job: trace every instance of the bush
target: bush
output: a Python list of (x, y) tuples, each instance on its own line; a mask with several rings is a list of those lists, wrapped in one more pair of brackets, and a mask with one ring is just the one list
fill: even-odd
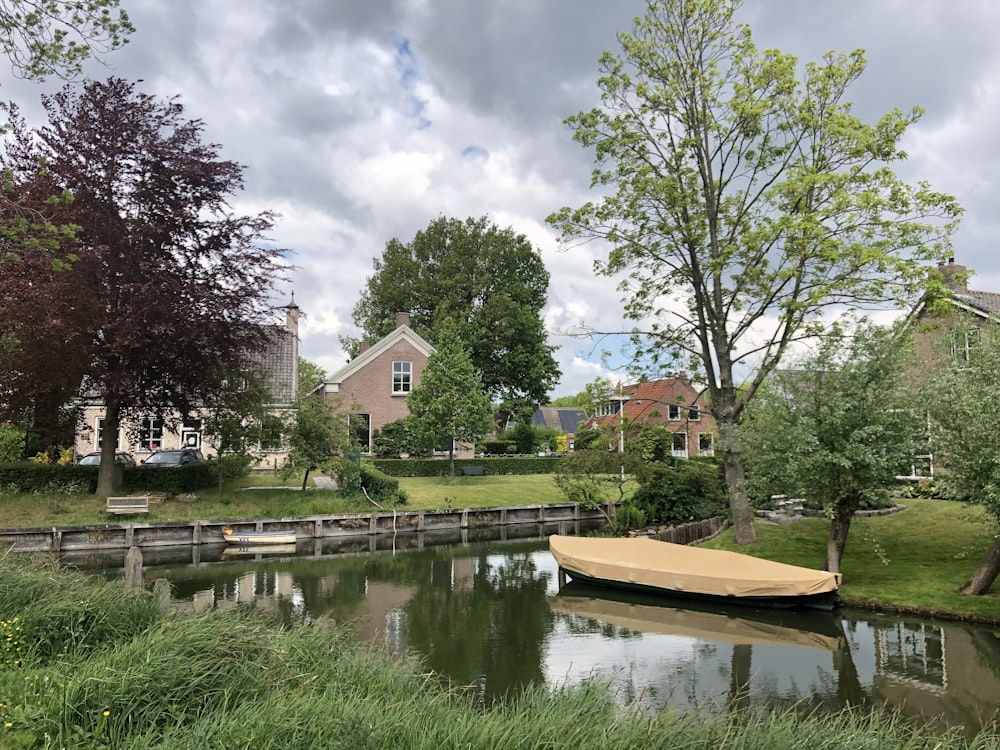
[(516, 448), (515, 444), (505, 440), (489, 440), (483, 442), (482, 447), (483, 452), (487, 455), (492, 455), (497, 456), (515, 452)]
[(0, 463), (19, 461), (23, 455), (25, 447), (25, 430), (11, 427), (0, 427)]
[(361, 485), (369, 498), (380, 505), (390, 505), (405, 504), (407, 500), (406, 492), (400, 489), (398, 480), (389, 476), (366, 462), (362, 462), (360, 469), (361, 473)]
[(725, 511), (726, 505), (725, 482), (720, 463), (710, 461), (678, 460), (675, 465), (658, 465), (650, 467), (648, 477), (632, 497), (629, 504), (644, 513), (649, 523), (673, 524), (713, 517)]

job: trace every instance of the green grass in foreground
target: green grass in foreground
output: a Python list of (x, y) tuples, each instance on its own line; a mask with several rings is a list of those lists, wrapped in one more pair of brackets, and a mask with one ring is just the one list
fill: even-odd
[[(385, 653), (366, 650), (348, 632), (314, 625), (286, 631), (248, 610), (215, 611), (189, 617), (151, 615), (148, 593), (34, 564), (26, 556), (0, 556), (0, 621), (22, 648), (23, 665), (17, 666), (0, 650), (0, 747), (7, 748), (283, 748), (503, 749), (508, 748), (686, 748), (690, 750), (765, 749), (839, 750), (843, 748), (978, 750), (995, 747), (1000, 736), (984, 733), (975, 738), (933, 732), (881, 714), (857, 712), (807, 716), (786, 712), (774, 716), (736, 711), (722, 717), (661, 712), (653, 716), (616, 706), (600, 683), (553, 691), (534, 686), (497, 707), (478, 708), (473, 691), (447, 686), (416, 663), (392, 661)], [(45, 640), (44, 650), (32, 645)]]

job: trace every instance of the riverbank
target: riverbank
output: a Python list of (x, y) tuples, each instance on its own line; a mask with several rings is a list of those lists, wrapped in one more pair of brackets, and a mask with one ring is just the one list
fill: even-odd
[(996, 746), (998, 735), (983, 733), (974, 738), (938, 733), (883, 714), (855, 711), (829, 716), (791, 711), (765, 715), (739, 709), (739, 700), (725, 716), (621, 710), (599, 682), (553, 691), (531, 686), (509, 701), (484, 706), (474, 686), (448, 685), (417, 661), (392, 661), (382, 650), (368, 650), (345, 630), (314, 625), (285, 629), (246, 609), (220, 610), (184, 617), (164, 615), (148, 593), (72, 573), (57, 574), (22, 555), (0, 555), (0, 626), (4, 631), (0, 647), (0, 747), (151, 748), (253, 747), (258, 748), (486, 748), (557, 747), (591, 748), (682, 747), (698, 750), (748, 748), (809, 748), (815, 750), (863, 747), (897, 750), (931, 746), (945, 750), (977, 750)]

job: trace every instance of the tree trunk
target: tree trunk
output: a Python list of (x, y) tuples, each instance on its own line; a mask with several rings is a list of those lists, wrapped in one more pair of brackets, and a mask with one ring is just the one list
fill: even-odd
[(1000, 572), (1000, 536), (994, 538), (994, 542), (986, 556), (970, 579), (962, 586), (959, 592), (962, 595), (983, 595), (987, 592)]
[(854, 514), (835, 514), (832, 520), (828, 539), (825, 570), (835, 573), (841, 572), (841, 563), (853, 515)]
[(103, 497), (112, 496), (120, 492), (122, 483), (122, 473), (118, 468), (115, 462), (117, 447), (117, 438), (119, 430), (120, 408), (116, 399), (107, 399), (105, 416), (101, 432), (101, 460), (99, 468), (96, 495)]
[(737, 427), (734, 422), (717, 418), (724, 468), (736, 543), (742, 545), (753, 544), (757, 538), (753, 523), (753, 517), (745, 485), (745, 472), (738, 446)]
[(455, 441), (453, 437), (450, 443), (449, 454), (449, 467), (450, 477), (453, 478), (455, 477), (454, 451)]
[(308, 478), (310, 472), (313, 467), (309, 466), (306, 469), (301, 489), (302, 491), (306, 490)]

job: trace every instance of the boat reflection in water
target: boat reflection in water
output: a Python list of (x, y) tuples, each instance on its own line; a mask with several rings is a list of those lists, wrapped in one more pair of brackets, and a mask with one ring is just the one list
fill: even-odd
[(679, 636), (744, 645), (800, 646), (835, 652), (844, 647), (845, 640), (839, 620), (829, 611), (756, 609), (742, 606), (709, 605), (658, 597), (624, 594), (607, 589), (572, 582), (562, 587), (550, 604), (554, 612), (598, 621), (642, 633)]

